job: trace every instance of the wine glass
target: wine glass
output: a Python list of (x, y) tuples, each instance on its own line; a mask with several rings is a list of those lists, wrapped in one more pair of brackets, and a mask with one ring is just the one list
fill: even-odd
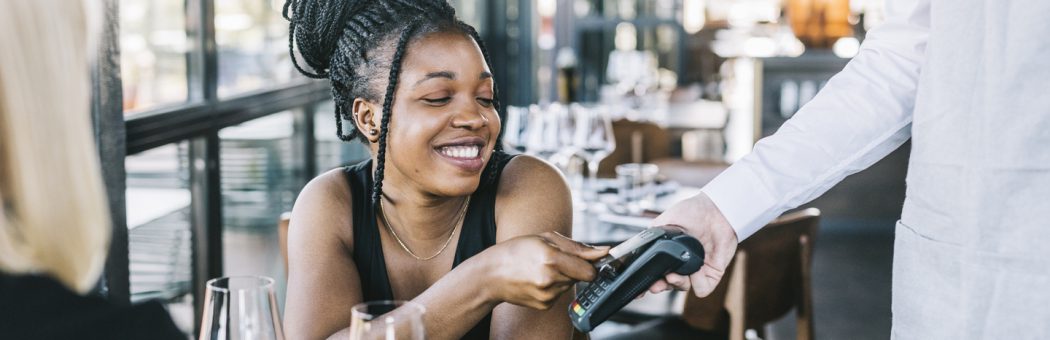
[(273, 279), (260, 276), (236, 276), (211, 279), (207, 283), (203, 315), (199, 339), (216, 340), (284, 340), (284, 335), (275, 297)]
[(529, 107), (530, 113), (530, 118), (528, 127), (527, 150), (528, 153), (552, 163), (552, 159), (560, 150), (561, 145), (558, 138), (559, 130), (557, 126), (558, 122), (556, 117), (557, 108), (558, 104), (552, 104), (546, 108), (542, 108), (536, 104)]
[(530, 109), (525, 107), (508, 106), (506, 112), (506, 119), (503, 125), (503, 142), (508, 149), (513, 150), (517, 153), (525, 153), (527, 147), (530, 119)]
[(578, 154), (587, 161), (589, 187), (596, 195), (597, 187), (597, 174), (600, 161), (614, 151), (616, 146), (610, 117), (600, 107), (586, 108), (581, 106), (574, 112), (577, 116), (574, 142)]
[(350, 340), (423, 340), (425, 336), (423, 317), (425, 310), (423, 306), (409, 301), (391, 301), (387, 300), (362, 303), (352, 307), (352, 318), (350, 330)]
[(547, 127), (554, 130), (553, 134), (554, 138), (553, 144), (557, 144), (557, 151), (551, 157), (551, 162), (563, 170), (564, 173), (568, 174), (572, 159), (576, 155), (577, 151), (575, 140), (575, 133), (577, 116), (574, 111), (578, 105), (566, 106), (558, 104), (552, 104), (548, 112), (549, 117), (552, 121)]

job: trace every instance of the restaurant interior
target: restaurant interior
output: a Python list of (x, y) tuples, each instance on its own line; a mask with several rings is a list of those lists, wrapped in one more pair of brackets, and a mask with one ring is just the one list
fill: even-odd
[[(504, 150), (539, 157), (560, 169), (573, 194), (573, 238), (583, 242), (613, 244), (643, 230), (662, 209), (697, 193), (705, 184), (752, 149), (758, 140), (775, 132), (857, 54), (866, 31), (883, 20), (883, 0), (451, 0), (461, 19), (477, 28), (490, 53), (492, 72), (501, 95)], [(106, 8), (99, 57), (94, 64), (93, 114), (114, 231), (102, 292), (111, 301), (136, 303), (153, 299), (162, 301), (176, 324), (190, 338), (196, 338), (210, 314), (204, 303), (208, 281), (218, 277), (261, 276), (272, 279), (273, 310), (282, 315), (286, 297), (288, 214), (304, 186), (319, 174), (369, 158), (367, 145), (339, 139), (329, 82), (300, 76), (289, 55), (289, 23), (282, 15), (283, 0), (102, 0)], [(687, 292), (651, 293), (628, 304), (589, 334), (591, 339), (700, 338), (712, 334), (731, 339), (876, 339), (890, 336), (890, 288), (894, 222), (900, 218), (909, 148), (907, 143), (873, 166), (849, 177), (816, 200), (787, 213), (741, 244), (734, 265), (713, 295), (700, 299)]]

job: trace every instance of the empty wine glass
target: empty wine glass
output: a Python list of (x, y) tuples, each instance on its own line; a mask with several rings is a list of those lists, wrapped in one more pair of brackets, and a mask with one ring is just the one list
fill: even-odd
[(358, 304), (352, 308), (352, 318), (350, 330), (350, 340), (421, 340), (425, 338), (425, 331), (423, 321), (424, 307), (416, 303), (405, 301), (377, 301)]
[(284, 335), (275, 297), (273, 279), (260, 276), (238, 276), (212, 279), (207, 282), (203, 315), (199, 338), (203, 340), (284, 340)]
[(600, 161), (614, 151), (616, 146), (610, 117), (599, 107), (586, 108), (581, 106), (574, 111), (577, 116), (574, 143), (578, 154), (587, 161), (588, 173), (588, 186), (596, 195), (597, 187), (597, 174)]
[(559, 143), (558, 134), (559, 134), (558, 121), (555, 113), (559, 105), (555, 103), (545, 108), (535, 105), (530, 105), (530, 119), (528, 127), (527, 150), (528, 153), (550, 162), (553, 162), (552, 158), (560, 151), (562, 145)]
[(518, 153), (525, 153), (528, 143), (528, 138), (530, 118), (530, 110), (525, 107), (508, 106), (506, 110), (506, 119), (503, 123), (503, 140), (505, 147)]
[(578, 105), (574, 104), (570, 107), (558, 104), (552, 104), (549, 110), (549, 119), (553, 120), (547, 128), (554, 129), (554, 142), (557, 146), (557, 151), (551, 157), (551, 162), (563, 170), (566, 175), (573, 175), (568, 173), (572, 159), (576, 155), (577, 149), (575, 142), (576, 125), (577, 115), (573, 111)]

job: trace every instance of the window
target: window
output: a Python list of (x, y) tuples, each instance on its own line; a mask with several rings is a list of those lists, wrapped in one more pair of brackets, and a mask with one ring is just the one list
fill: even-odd
[[(370, 157), (368, 147), (357, 141), (346, 142), (338, 138), (336, 134), (336, 127), (333, 101), (327, 101), (317, 106), (314, 119), (315, 127), (314, 132), (317, 157), (317, 167), (318, 175), (338, 167), (357, 163)], [(353, 126), (344, 125), (345, 128)]]
[(481, 34), (485, 34), (483, 22), (485, 18), (484, 13), (487, 13), (488, 9), (488, 1), (484, 0), (450, 0), (449, 3), (453, 5), (457, 12), (457, 15), (466, 23), (474, 27)]
[(219, 133), (220, 141), (223, 225), (224, 275), (263, 275), (276, 279), (278, 299), (283, 301), (285, 278), (278, 240), (277, 224), (282, 212), (290, 211), (295, 198), (305, 181), (302, 177), (302, 161), (297, 160), (301, 153), (295, 151), (295, 113), (285, 111), (222, 129)]
[(167, 302), (173, 318), (184, 332), (191, 333), (194, 327), (193, 302), (191, 291), (192, 271), (190, 218), (191, 212), (191, 194), (189, 188), (189, 168), (188, 143), (183, 142), (163, 146), (126, 158), (125, 163), (127, 173), (126, 206), (129, 238), (129, 264), (131, 300), (135, 302), (150, 299), (158, 299)]
[(288, 23), (281, 15), (284, 0), (216, 0), (215, 5), (215, 25), (219, 59), (218, 96), (224, 97), (267, 88), (296, 79), (300, 79), (291, 63), (288, 51)]
[(188, 99), (187, 60), (188, 44), (186, 30), (185, 8), (186, 4), (184, 0), (121, 0), (120, 5), (120, 24), (121, 76), (123, 87), (123, 106), (127, 116), (131, 116), (158, 106), (182, 103)]

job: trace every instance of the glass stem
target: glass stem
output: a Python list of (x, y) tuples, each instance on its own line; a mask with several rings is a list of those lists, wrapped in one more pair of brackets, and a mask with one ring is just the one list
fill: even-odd
[(600, 159), (591, 159), (587, 161), (588, 175), (588, 194), (591, 194), (593, 198), (597, 199), (598, 195), (597, 180), (597, 175), (599, 168), (599, 163)]

